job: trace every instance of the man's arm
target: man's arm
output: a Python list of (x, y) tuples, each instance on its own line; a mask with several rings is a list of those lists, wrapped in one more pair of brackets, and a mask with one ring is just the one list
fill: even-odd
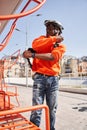
[(28, 58), (36, 58), (44, 60), (54, 60), (54, 58), (52, 54), (50, 53), (43, 53), (45, 54), (40, 53), (42, 54), (34, 53), (31, 52), (27, 50), (25, 52), (24, 50), (23, 57), (27, 59)]
[(38, 52), (39, 49), (40, 51), (40, 49), (50, 45), (51, 46), (55, 43), (57, 42), (60, 43), (65, 39), (63, 37), (59, 35), (60, 36), (56, 35), (56, 36), (52, 36), (48, 37), (42, 36), (34, 40), (32, 44), (32, 48), (36, 51)]

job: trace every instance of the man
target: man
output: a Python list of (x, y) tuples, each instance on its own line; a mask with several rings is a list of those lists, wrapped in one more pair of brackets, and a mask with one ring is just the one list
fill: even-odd
[[(63, 29), (62, 25), (58, 22), (49, 20), (45, 20), (44, 25), (45, 23), (46, 29), (46, 36), (40, 36), (40, 37), (35, 39), (32, 44), (32, 47), (34, 51), (28, 50), (24, 51), (23, 55), (25, 59), (26, 58), (31, 58), (32, 56), (33, 60), (32, 69), (35, 73), (33, 78), (34, 80), (33, 88), (33, 92), (32, 105), (36, 105), (43, 104), (44, 102), (44, 97), (46, 97), (46, 102), (49, 108), (50, 112), (50, 130), (55, 130), (55, 121), (56, 115), (55, 115), (57, 110), (58, 102), (58, 83), (59, 79), (58, 76), (60, 72), (60, 67), (59, 62), (61, 59), (66, 50), (65, 46), (61, 43), (63, 41), (63, 37), (61, 35)], [(38, 111), (33, 111), (31, 114), (30, 121), (37, 125), (38, 126), (40, 125), (41, 115), (42, 110), (36, 110)]]

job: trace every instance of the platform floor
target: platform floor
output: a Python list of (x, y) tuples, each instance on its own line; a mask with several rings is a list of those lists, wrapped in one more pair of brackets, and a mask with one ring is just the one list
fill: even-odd
[[(59, 104), (58, 109), (56, 115), (56, 125), (55, 123), (56, 130), (87, 130), (87, 95), (81, 94), (71, 93), (59, 91), (59, 95), (58, 100)], [(28, 87), (20, 86), (18, 86), (19, 97), (20, 107), (27, 107), (32, 105), (32, 88)], [(41, 125), (42, 130), (45, 130), (44, 119), (44, 112), (43, 110)], [(30, 113), (25, 113), (24, 115), (28, 120), (30, 116)]]

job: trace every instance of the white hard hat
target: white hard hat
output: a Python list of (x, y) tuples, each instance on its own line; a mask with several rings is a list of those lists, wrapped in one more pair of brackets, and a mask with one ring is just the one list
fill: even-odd
[(61, 34), (63, 29), (64, 29), (62, 25), (58, 20), (58, 22), (54, 20), (45, 20), (44, 23), (45, 26), (48, 26), (50, 24), (54, 25), (56, 28), (60, 30), (60, 34)]

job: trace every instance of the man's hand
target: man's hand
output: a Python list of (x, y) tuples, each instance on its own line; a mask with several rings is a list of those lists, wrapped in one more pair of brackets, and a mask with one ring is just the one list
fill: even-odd
[(28, 51), (32, 51), (30, 52), (35, 53), (36, 51), (32, 49), (34, 48), (28, 48)]
[(31, 58), (32, 56), (32, 55), (31, 51), (27, 50), (26, 49), (23, 53), (23, 57), (27, 59), (27, 58)]
[(59, 43), (63, 41), (64, 39), (61, 35), (57, 35), (56, 37), (57, 39), (58, 44)]

